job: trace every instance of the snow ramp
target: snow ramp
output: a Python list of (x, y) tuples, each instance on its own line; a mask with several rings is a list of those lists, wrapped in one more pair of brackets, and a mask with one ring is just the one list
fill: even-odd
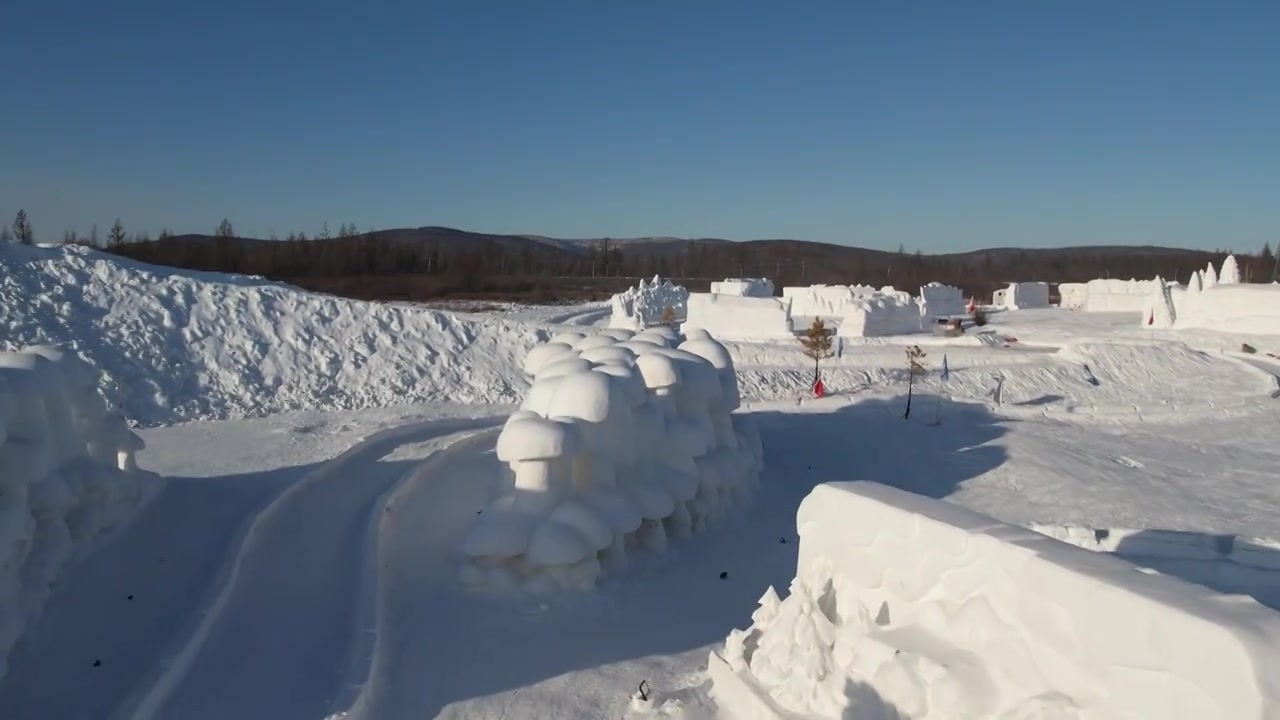
[(504, 403), (517, 401), (527, 388), (517, 361), (544, 334), (526, 325), (504, 322), (482, 323), (411, 305), (362, 302), (311, 292), (254, 277), (186, 271), (143, 264), (79, 246), (33, 247), (0, 245), (0, 349), (45, 342), (72, 348), (102, 370), (104, 390), (135, 421), (148, 426), (186, 420), (259, 416), (291, 409), (356, 409), (408, 402)]

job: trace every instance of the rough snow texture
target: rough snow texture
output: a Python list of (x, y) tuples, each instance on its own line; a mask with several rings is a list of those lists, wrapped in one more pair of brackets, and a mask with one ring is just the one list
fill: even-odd
[(1047, 284), (1043, 282), (1022, 282), (1020, 283), (1009, 283), (1007, 287), (994, 293), (993, 298), (993, 304), (998, 307), (1010, 310), (1045, 308), (1049, 307), (1049, 289)]
[(412, 306), (362, 302), (311, 293), (258, 278), (177, 270), (134, 262), (78, 246), (29, 247), (0, 243), (0, 350), (45, 342), (71, 347), (103, 371), (104, 392), (132, 420), (148, 426), (186, 420), (259, 416), (290, 409), (361, 409), (408, 402), (504, 403), (517, 401), (527, 389), (526, 380), (513, 371), (525, 350), (543, 338), (538, 330), (514, 323), (468, 321), (451, 314)]
[(1171, 577), (1140, 573), (1128, 562), (1077, 548), (959, 507), (878, 484), (858, 482), (818, 486), (802, 503), (797, 519), (801, 540), (796, 578), (785, 601), (768, 591), (748, 630), (732, 632), (723, 650), (710, 656), (713, 693), (722, 710), (737, 718), (783, 718), (797, 712), (813, 718), (881, 717), (940, 718), (1275, 718), (1280, 711), (1280, 615), (1250, 599), (1224, 596)]
[(708, 293), (694, 293), (689, 296), (688, 307), (688, 318), (681, 328), (686, 332), (692, 329), (704, 330), (717, 338), (734, 341), (749, 340), (793, 339), (790, 300), (771, 297), (741, 297)]
[(1144, 322), (1154, 317), (1153, 327), (1186, 329), (1194, 328), (1253, 334), (1280, 334), (1280, 284), (1218, 284), (1206, 289), (1197, 289), (1198, 283), (1194, 280), (1186, 287), (1168, 287), (1163, 294), (1154, 289), (1148, 297), (1148, 310)]
[(1030, 524), (1029, 529), (1075, 546), (1097, 552), (1115, 553), (1125, 556), (1174, 560), (1211, 561), (1263, 571), (1280, 571), (1280, 540), (1244, 537), (1233, 534), (1211, 534), (1183, 531), (1121, 528), (1095, 528), (1060, 525)]
[(682, 286), (676, 285), (655, 275), (651, 281), (641, 280), (639, 285), (612, 296), (609, 327), (614, 328), (637, 330), (659, 323), (667, 307), (672, 308), (676, 320), (682, 320), (686, 317), (689, 292)]
[(134, 454), (144, 446), (119, 414), (111, 411), (98, 391), (93, 370), (77, 357), (46, 345), (17, 352), (0, 352), (0, 677), (7, 672), (7, 655), (28, 622), (39, 612), (61, 572), (76, 551), (126, 520), (143, 501), (155, 476), (137, 470)]
[(463, 543), (463, 582), (474, 590), (540, 592), (593, 588), (602, 570), (620, 571), (630, 549), (665, 550), (668, 537), (699, 532), (745, 501), (758, 480), (763, 458), (759, 435), (750, 416), (731, 414), (740, 404), (734, 366), (727, 349), (707, 336), (682, 341), (667, 328), (654, 328), (621, 342), (606, 334), (587, 336), (564, 334), (531, 351), (524, 367), (535, 380), (520, 410), (511, 415), (497, 442), (498, 458), (510, 464), (513, 478), (508, 488), (479, 515)]
[(1144, 280), (1097, 279), (1086, 282), (1086, 298), (1083, 309), (1089, 312), (1139, 312), (1146, 309), (1147, 297), (1156, 285), (1154, 280)]
[(952, 286), (933, 282), (921, 287), (918, 300), (920, 315), (927, 318), (934, 318), (954, 316), (967, 314), (967, 304), (960, 289)]
[(718, 282), (712, 282), (710, 286), (710, 293), (715, 294), (732, 295), (746, 297), (774, 297), (774, 286), (771, 280), (764, 278), (731, 278)]
[(1060, 298), (1060, 307), (1068, 309), (1079, 310), (1086, 308), (1088, 297), (1088, 286), (1084, 283), (1061, 283), (1057, 286)]
[(869, 297), (860, 297), (850, 302), (846, 307), (838, 329), (838, 337), (875, 337), (919, 333), (922, 329), (921, 308), (916, 304), (908, 293), (885, 288), (885, 290)]
[(846, 306), (858, 298), (875, 295), (878, 291), (871, 286), (861, 285), (843, 286), (814, 285), (806, 287), (783, 287), (783, 298), (792, 301), (790, 306), (792, 317), (835, 319), (841, 317), (844, 313)]

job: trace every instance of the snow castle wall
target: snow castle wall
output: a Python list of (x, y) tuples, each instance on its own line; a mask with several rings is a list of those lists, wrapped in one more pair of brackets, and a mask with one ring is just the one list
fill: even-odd
[[(1200, 290), (1194, 280), (1187, 288), (1177, 287), (1169, 288), (1172, 317), (1170, 324), (1162, 325), (1160, 314), (1156, 312), (1154, 325), (1158, 327), (1191, 328), (1255, 334), (1280, 334), (1280, 284), (1220, 284)], [(1150, 308), (1156, 295), (1154, 291), (1148, 302)], [(1143, 322), (1150, 320), (1151, 314), (1143, 316)]]
[(932, 282), (920, 288), (919, 300), (920, 314), (925, 317), (934, 318), (961, 315), (966, 315), (967, 304), (960, 289), (952, 286)]
[(873, 337), (919, 333), (922, 329), (922, 319), (919, 308), (907, 292), (891, 291), (870, 297), (857, 299), (848, 305), (837, 329), (837, 336), (842, 337)]
[(717, 294), (746, 297), (774, 297), (774, 286), (771, 280), (764, 278), (739, 278), (710, 283), (710, 290), (711, 294)]
[(140, 505), (155, 476), (137, 470), (134, 454), (144, 446), (121, 416), (111, 411), (97, 390), (96, 372), (87, 363), (53, 346), (37, 346), (14, 352), (0, 352), (0, 677), (7, 673), (7, 655), (29, 621), (38, 614), (62, 570), (78, 548), (120, 524)]
[(842, 286), (815, 285), (806, 287), (783, 287), (783, 298), (791, 301), (791, 317), (834, 319), (842, 316), (846, 306), (857, 298), (874, 295), (877, 291), (871, 286), (862, 285)]
[(1059, 283), (1058, 288), (1060, 299), (1060, 307), (1064, 308), (1077, 310), (1084, 309), (1087, 303), (1088, 294), (1087, 285), (1084, 283)]
[(1008, 310), (1045, 308), (1049, 307), (1049, 289), (1047, 284), (1043, 282), (1023, 282), (1021, 283), (1009, 283), (1007, 287), (993, 295), (993, 304)]
[(704, 332), (691, 331), (686, 339), (665, 326), (636, 333), (614, 329), (594, 336), (563, 332), (529, 351), (523, 368), (534, 380), (522, 407), (510, 416), (497, 441), (497, 457), (510, 465), (514, 478), (509, 487), (478, 516), (463, 543), (462, 579), (473, 591), (542, 592), (592, 589), (602, 571), (620, 572), (631, 549), (664, 550), (669, 536), (684, 536), (701, 531), (744, 502), (757, 483), (764, 458), (758, 431), (751, 416), (734, 414), (739, 405), (737, 377), (728, 351)]
[(784, 601), (769, 587), (748, 631), (736, 630), (709, 659), (712, 692), (722, 712), (740, 718), (830, 718), (890, 716), (889, 707), (910, 718), (1223, 718), (1248, 720), (1280, 717), (1280, 614), (1247, 598), (1224, 596), (1169, 576), (1145, 574), (1123, 560), (1091, 552), (950, 504), (874, 483), (821, 484), (802, 502), (797, 521), (801, 539), (796, 577)]
[(1083, 309), (1089, 312), (1139, 312), (1144, 310), (1147, 296), (1155, 285), (1154, 280), (1144, 280), (1097, 279), (1086, 282), (1086, 298)]
[(793, 339), (790, 300), (772, 297), (743, 297), (705, 293), (694, 293), (689, 296), (687, 319), (681, 329), (687, 332), (694, 329), (703, 330), (715, 337), (726, 340), (748, 340)]
[(660, 322), (666, 307), (672, 307), (677, 321), (683, 320), (686, 316), (689, 293), (683, 286), (676, 285), (655, 275), (651, 281), (641, 280), (639, 285), (611, 297), (611, 315), (609, 327), (638, 330)]

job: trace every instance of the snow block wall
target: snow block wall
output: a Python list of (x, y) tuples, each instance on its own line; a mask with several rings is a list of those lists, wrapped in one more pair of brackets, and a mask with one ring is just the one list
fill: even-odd
[(846, 308), (837, 331), (838, 337), (873, 337), (919, 333), (922, 329), (922, 319), (919, 308), (908, 293), (900, 291), (890, 291), (852, 301)]
[(1059, 283), (1058, 288), (1060, 299), (1060, 307), (1064, 308), (1077, 310), (1084, 309), (1087, 303), (1088, 293), (1086, 283)]
[(1010, 283), (1002, 292), (998, 291), (993, 297), (993, 302), (996, 306), (1010, 310), (1044, 308), (1049, 307), (1049, 289), (1047, 284), (1043, 282), (1023, 282), (1021, 283)]
[(794, 338), (790, 300), (772, 297), (743, 297), (705, 293), (694, 293), (689, 296), (687, 321), (681, 327), (686, 333), (692, 330), (700, 330), (720, 339), (739, 341), (782, 339)]
[(758, 431), (751, 416), (732, 414), (740, 403), (735, 372), (728, 350), (704, 333), (693, 331), (685, 338), (662, 326), (635, 334), (616, 328), (595, 336), (564, 332), (529, 351), (523, 368), (534, 380), (522, 407), (510, 416), (497, 441), (497, 458), (510, 464), (514, 477), (511, 485), (478, 516), (463, 544), (462, 581), (473, 590), (542, 592), (592, 588), (603, 570), (620, 571), (630, 549), (664, 550), (669, 536), (681, 537), (700, 531), (745, 501), (757, 482), (764, 458)]
[(1143, 574), (1128, 562), (1078, 548), (953, 505), (872, 482), (820, 485), (802, 502), (797, 521), (801, 539), (796, 577), (785, 601), (769, 588), (747, 631), (735, 630), (709, 661), (712, 692), (723, 713), (734, 718), (846, 717), (975, 718), (1053, 718), (1272, 719), (1280, 716), (1280, 614), (1249, 599), (1224, 596), (1169, 576)]
[(1151, 280), (1142, 280), (1096, 279), (1086, 282), (1086, 299), (1083, 310), (1090, 312), (1139, 312), (1145, 309), (1146, 299), (1156, 284)]
[[(1280, 284), (1219, 284), (1200, 290), (1194, 281), (1187, 287), (1169, 287), (1166, 301), (1171, 316), (1166, 323), (1164, 314), (1156, 311), (1154, 326), (1182, 329), (1205, 329), (1229, 332), (1280, 335)], [(1155, 308), (1160, 300), (1159, 293), (1154, 290), (1148, 303)], [(1145, 315), (1142, 322), (1146, 322), (1153, 316)]]
[(143, 441), (131, 431), (122, 416), (110, 410), (97, 389), (96, 372), (87, 363), (53, 346), (36, 346), (16, 352), (0, 352), (0, 677), (7, 672), (7, 655), (30, 619), (40, 611), (63, 567), (80, 547), (122, 523), (142, 502), (156, 478), (137, 469), (134, 455), (143, 448)]
[(720, 282), (712, 282), (710, 286), (710, 293), (747, 297), (774, 297), (774, 286), (771, 280), (763, 278), (740, 278), (738, 279), (726, 279)]
[(636, 330), (660, 323), (666, 307), (672, 307), (677, 321), (686, 318), (689, 293), (683, 286), (676, 285), (655, 275), (651, 281), (640, 280), (639, 285), (611, 297), (611, 317), (609, 327)]
[(929, 318), (934, 318), (961, 315), (966, 315), (967, 304), (960, 289), (952, 286), (933, 282), (921, 287), (918, 300), (920, 315)]
[(842, 286), (814, 285), (806, 287), (783, 287), (783, 298), (790, 300), (792, 317), (834, 319), (842, 316), (847, 305), (858, 298), (871, 296), (877, 293), (876, 289), (870, 286), (862, 285)]

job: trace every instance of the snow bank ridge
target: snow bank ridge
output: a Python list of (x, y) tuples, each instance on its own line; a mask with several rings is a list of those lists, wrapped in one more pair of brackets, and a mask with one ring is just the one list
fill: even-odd
[(684, 341), (672, 330), (661, 326), (637, 333), (615, 328), (591, 337), (566, 331), (529, 351), (523, 369), (535, 379), (521, 408), (510, 416), (496, 444), (499, 459), (510, 464), (514, 477), (509, 487), (480, 514), (463, 544), (462, 580), (473, 590), (542, 592), (592, 588), (603, 569), (621, 570), (630, 548), (664, 551), (668, 535), (684, 536), (701, 530), (744, 501), (757, 481), (763, 458), (758, 431), (749, 416), (731, 414), (740, 404), (733, 364), (725, 348), (705, 333), (692, 332)]
[(655, 275), (652, 281), (641, 280), (639, 285), (611, 297), (611, 312), (610, 327), (637, 331), (660, 322), (667, 307), (671, 307), (677, 320), (686, 317), (686, 309), (689, 293), (683, 286), (676, 285)]
[(949, 504), (877, 484), (858, 482), (818, 486), (803, 502), (797, 517), (801, 538), (796, 578), (785, 601), (768, 589), (748, 631), (734, 630), (722, 651), (710, 655), (713, 693), (722, 711), (743, 718), (899, 716), (925, 720), (940, 718), (1195, 718), (1269, 719), (1280, 716), (1280, 615), (1248, 598), (1228, 597), (1168, 576), (1144, 574), (1123, 560), (1090, 552)]
[(110, 410), (96, 388), (96, 374), (87, 363), (53, 346), (36, 346), (17, 352), (0, 352), (0, 677), (7, 671), (6, 657), (29, 620), (39, 612), (62, 568), (76, 549), (118, 525), (140, 505), (155, 476), (137, 470), (134, 456), (145, 444), (131, 431), (122, 416)]

